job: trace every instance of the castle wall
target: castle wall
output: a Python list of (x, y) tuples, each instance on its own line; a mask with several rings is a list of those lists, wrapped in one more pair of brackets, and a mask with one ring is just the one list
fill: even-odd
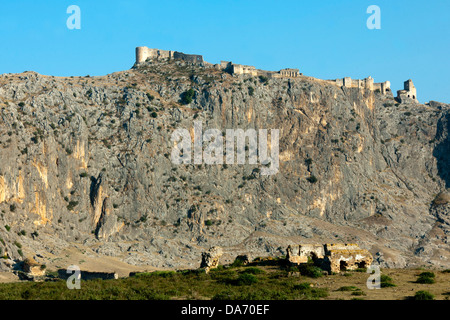
[(152, 49), (145, 47), (136, 47), (136, 63), (141, 63), (149, 59), (155, 60), (164, 59), (178, 59), (189, 62), (196, 63), (203, 63), (203, 56), (199, 55), (187, 54), (180, 52), (176, 52), (169, 50)]
[(168, 59), (173, 57), (174, 52), (172, 51), (166, 50), (152, 49), (145, 47), (137, 47), (136, 50), (136, 63), (139, 63), (144, 62), (148, 59)]
[(181, 60), (193, 63), (202, 63), (203, 61), (203, 57), (200, 55), (189, 54), (185, 54), (180, 52), (174, 52), (173, 54), (173, 58), (176, 59), (181, 59)]

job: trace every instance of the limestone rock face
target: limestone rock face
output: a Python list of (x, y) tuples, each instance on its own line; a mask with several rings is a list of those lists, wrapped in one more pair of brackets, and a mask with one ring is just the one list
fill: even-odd
[[(433, 205), (436, 195), (450, 187), (450, 106), (444, 103), (398, 103), (393, 97), (362, 88), (340, 87), (309, 77), (259, 79), (250, 75), (233, 75), (209, 66), (177, 60), (161, 61), (140, 64), (132, 69), (97, 77), (52, 77), (30, 72), (0, 75), (0, 256), (0, 269), (10, 268), (6, 261), (21, 262), (24, 256), (38, 252), (43, 256), (39, 261), (45, 264), (68, 248), (77, 246), (80, 252), (110, 256), (135, 265), (148, 265), (160, 268), (195, 268), (201, 253), (215, 245), (234, 255), (251, 253), (254, 257), (285, 256), (287, 245), (294, 243), (357, 243), (375, 256), (383, 265), (400, 267), (422, 265), (450, 267), (448, 212), (446, 205)], [(172, 136), (176, 129), (186, 129), (194, 139), (194, 122), (200, 122), (204, 131), (214, 129), (226, 134), (226, 129), (268, 129), (279, 129), (279, 170), (274, 176), (260, 174), (265, 167), (261, 163), (227, 164), (194, 163), (194, 150), (191, 154), (191, 163), (175, 164), (171, 158), (175, 143)], [(183, 100), (189, 90), (193, 101)]]
[(209, 249), (209, 250), (202, 253), (202, 259), (201, 263), (200, 268), (205, 268), (205, 271), (208, 273), (210, 269), (212, 269), (216, 268), (219, 264), (219, 260), (223, 253), (222, 248), (218, 247), (213, 247)]

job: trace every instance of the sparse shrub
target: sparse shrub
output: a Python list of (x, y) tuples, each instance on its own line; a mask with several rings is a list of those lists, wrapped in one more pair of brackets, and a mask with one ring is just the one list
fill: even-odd
[(190, 89), (181, 94), (181, 102), (186, 105), (191, 103), (195, 94), (195, 92), (191, 87)]
[(416, 283), (425, 284), (431, 284), (435, 283), (435, 274), (432, 272), (424, 272), (419, 275), (417, 281), (416, 279)]
[(8, 225), (6, 225), (4, 226), (7, 231), (10, 231), (10, 226)]
[(434, 300), (434, 295), (427, 291), (421, 290), (422, 291), (417, 291), (414, 296), (414, 300)]
[(74, 207), (78, 205), (78, 201), (70, 201), (67, 207), (68, 210), (71, 211), (75, 208)]
[(265, 85), (267, 84), (269, 79), (268, 78), (268, 77), (261, 75), (259, 77), (259, 81)]
[(80, 177), (84, 178), (82, 177), (87, 177), (88, 175), (88, 173), (87, 172), (83, 172), (80, 174)]
[(360, 289), (354, 286), (343, 286), (339, 288), (335, 291), (355, 291), (360, 290)]
[(253, 96), (254, 94), (255, 89), (251, 86), (248, 87), (248, 92), (250, 96)]
[(309, 181), (311, 183), (315, 183), (319, 180), (313, 175), (312, 175), (306, 179), (308, 180), (306, 181)]
[(397, 286), (391, 281), (393, 281), (392, 278), (386, 275), (382, 274), (380, 277), (380, 285), (382, 288), (387, 287), (393, 287)]
[(211, 226), (213, 224), (212, 220), (206, 220), (205, 223), (206, 226)]

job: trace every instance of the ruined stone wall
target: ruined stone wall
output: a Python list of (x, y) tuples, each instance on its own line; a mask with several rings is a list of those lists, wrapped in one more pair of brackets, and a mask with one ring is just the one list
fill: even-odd
[(404, 89), (402, 90), (398, 90), (397, 93), (397, 98), (400, 102), (404, 103), (405, 102), (414, 102), (418, 103), (417, 96), (417, 92), (415, 87), (411, 79), (410, 79), (404, 82)]
[(194, 63), (200, 63), (204, 62), (203, 60), (203, 56), (199, 55), (187, 54), (180, 52), (176, 52), (168, 50), (153, 49), (146, 47), (136, 47), (136, 63), (140, 63), (145, 61), (148, 59), (170, 59), (172, 58)]
[(378, 90), (383, 94), (386, 94), (391, 91), (390, 88), (390, 82), (386, 81), (381, 83), (374, 83), (373, 78), (369, 77), (364, 79), (351, 79), (351, 77), (346, 77), (333, 80), (325, 80), (329, 83), (333, 84), (337, 86), (344, 87), (353, 88), (368, 89), (373, 91)]
[(323, 245), (317, 244), (303, 244), (299, 246), (299, 255), (301, 255), (311, 257), (323, 258), (325, 254)]
[(178, 59), (189, 62), (194, 63), (200, 63), (204, 62), (203, 60), (203, 56), (199, 55), (190, 54), (186, 54), (179, 52), (174, 52), (173, 57), (174, 59)]
[(360, 249), (358, 245), (356, 244), (348, 244), (338, 243), (336, 244), (325, 244), (324, 246), (325, 254), (327, 254), (332, 250), (356, 250)]

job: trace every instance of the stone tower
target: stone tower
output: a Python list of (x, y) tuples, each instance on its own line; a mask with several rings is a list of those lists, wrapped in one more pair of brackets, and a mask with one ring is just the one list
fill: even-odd
[(410, 79), (404, 82), (404, 89), (402, 90), (398, 90), (397, 93), (397, 99), (402, 103), (410, 101), (414, 102), (418, 102), (417, 97), (417, 92), (412, 80)]

